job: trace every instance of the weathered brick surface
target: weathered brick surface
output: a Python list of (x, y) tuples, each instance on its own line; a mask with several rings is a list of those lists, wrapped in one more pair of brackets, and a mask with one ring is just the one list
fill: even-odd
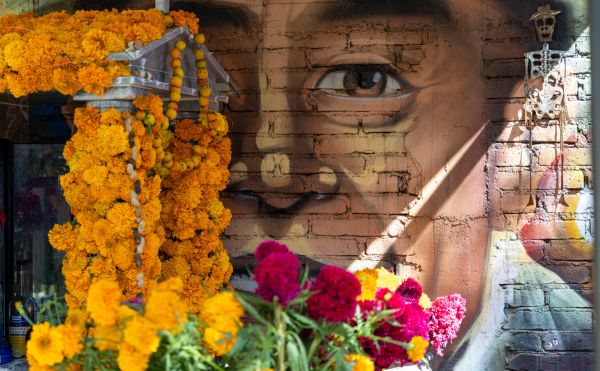
[[(240, 264), (251, 264), (243, 255), (251, 253), (261, 239), (276, 238), (310, 259), (357, 269), (379, 265), (395, 269), (396, 274), (418, 278), (433, 296), (459, 292), (468, 298), (470, 321), (480, 313), (483, 289), (490, 274), (503, 296), (504, 316), (489, 336), (507, 340), (502, 346), (504, 364), (494, 365), (494, 369), (525, 370), (591, 369), (592, 291), (592, 267), (590, 190), (592, 186), (590, 39), (581, 2), (571, 9), (568, 23), (558, 15), (558, 41), (551, 46), (567, 49), (565, 95), (569, 118), (563, 129), (564, 151), (559, 147), (560, 128), (554, 119), (527, 130), (524, 119), (523, 53), (542, 48), (535, 40), (529, 18), (538, 4), (509, 0), (510, 19), (502, 19), (487, 2), (473, 1), (457, 23), (467, 28), (473, 38), (465, 49), (445, 24), (419, 21), (396, 22), (390, 14), (379, 14), (374, 22), (367, 14), (356, 14), (351, 19), (323, 18), (323, 13), (338, 2), (334, 0), (270, 0), (251, 2), (251, 26), (244, 30), (239, 27), (207, 28), (209, 44), (240, 90), (227, 106), (232, 123), (233, 154), (231, 182), (233, 186), (223, 202), (234, 210), (234, 221), (225, 234), (224, 243)], [(404, 106), (381, 99), (371, 99), (368, 104), (347, 97), (324, 100), (316, 86), (326, 70), (356, 63), (389, 65), (404, 81), (420, 88), (414, 102)], [(505, 252), (505, 265), (490, 273), (489, 251)], [(509, 232), (510, 239), (494, 247), (485, 244), (495, 232)], [(477, 25), (467, 25), (468, 11), (478, 12)], [(468, 51), (477, 51), (464, 70), (460, 63), (470, 57)], [(447, 71), (462, 78), (449, 83)], [(236, 187), (246, 191), (241, 198), (235, 191)], [(475, 70), (476, 82), (468, 77)], [(531, 192), (534, 203), (528, 206)]]

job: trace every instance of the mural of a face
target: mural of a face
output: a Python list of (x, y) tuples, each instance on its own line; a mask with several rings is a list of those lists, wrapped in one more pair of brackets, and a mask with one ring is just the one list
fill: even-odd
[[(382, 265), (395, 268), (398, 274), (418, 278), (432, 297), (458, 292), (467, 298), (470, 314), (474, 314), (479, 303), (488, 228), (486, 209), (484, 161), (486, 146), (481, 50), (481, 16), (499, 17), (494, 8), (475, 1), (418, 1), (346, 1), (317, 3), (268, 1), (264, 3), (243, 1), (215, 2), (211, 15), (201, 20), (208, 35), (209, 47), (227, 69), (240, 93), (228, 105), (235, 154), (231, 164), (232, 175), (226, 203), (235, 216), (226, 234), (225, 244), (243, 272), (248, 259), (238, 258), (252, 253), (259, 241), (270, 238), (285, 241), (296, 252), (316, 261), (336, 264), (353, 269)], [(247, 25), (243, 31), (235, 23)]]

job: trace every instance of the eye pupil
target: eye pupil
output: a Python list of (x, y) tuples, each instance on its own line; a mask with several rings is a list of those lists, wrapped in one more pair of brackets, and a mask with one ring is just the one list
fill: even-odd
[(380, 73), (376, 71), (366, 71), (362, 72), (358, 72), (358, 85), (363, 89), (370, 89), (374, 87), (378, 82), (380, 82), (382, 77)]
[(350, 70), (345, 73), (343, 79), (344, 89), (351, 95), (364, 95), (369, 94), (371, 95), (379, 93), (385, 86), (385, 76), (379, 70), (371, 69), (366, 69), (362, 70)]

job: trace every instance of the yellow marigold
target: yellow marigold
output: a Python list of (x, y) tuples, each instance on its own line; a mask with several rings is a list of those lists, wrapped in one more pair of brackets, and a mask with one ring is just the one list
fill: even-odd
[(155, 324), (158, 329), (163, 330), (167, 330), (175, 333), (179, 332), (180, 323), (187, 323), (187, 307), (176, 292), (170, 291), (155, 290), (155, 291), (151, 293), (150, 297), (146, 304), (145, 313), (145, 317)]
[(114, 108), (109, 108), (101, 113), (101, 116), (100, 121), (101, 125), (111, 126), (114, 125), (122, 125), (123, 121), (121, 112)]
[(376, 269), (378, 274), (377, 281), (377, 289), (383, 288), (387, 288), (391, 291), (395, 291), (401, 283), (403, 281), (393, 273), (382, 267)]
[(4, 56), (4, 60), (8, 66), (15, 70), (19, 70), (27, 65), (27, 44), (20, 39), (16, 39), (5, 46), (3, 52)]
[(110, 258), (97, 256), (92, 258), (92, 262), (90, 265), (91, 272), (94, 277), (98, 279), (104, 279), (114, 281), (116, 280), (116, 269)]
[(356, 272), (354, 274), (361, 283), (361, 295), (356, 299), (360, 301), (370, 300), (374, 300), (376, 292), (377, 286), (377, 277), (378, 275), (376, 270), (367, 268)]
[(111, 222), (105, 219), (99, 219), (94, 223), (93, 230), (93, 237), (94, 241), (100, 248), (100, 253), (104, 256), (103, 251), (107, 251), (102, 249), (106, 244), (109, 239), (110, 241), (112, 234), (112, 229)]
[(198, 24), (198, 20), (195, 14), (190, 12), (180, 11), (172, 11), (168, 13), (176, 26), (181, 26), (185, 25), (188, 26), (190, 32), (195, 35), (198, 34), (199, 28)]
[(71, 223), (66, 223), (61, 225), (59, 224), (55, 225), (48, 233), (48, 239), (50, 243), (55, 249), (63, 251), (75, 249), (75, 243), (77, 236), (77, 232)]
[(224, 207), (223, 203), (217, 198), (210, 200), (207, 206), (207, 209), (209, 214), (211, 218), (219, 218), (222, 214), (225, 208)]
[(51, 366), (62, 362), (64, 358), (64, 346), (61, 332), (51, 327), (49, 323), (45, 322), (44, 323), (33, 326), (31, 337), (27, 344), (27, 353), (31, 355), (36, 360), (39, 365)]
[(133, 264), (135, 248), (133, 238), (122, 238), (110, 243), (108, 247), (110, 252), (110, 256), (116, 267), (122, 270), (126, 270)]
[(91, 318), (97, 323), (103, 326), (111, 326), (115, 324), (118, 318), (118, 314), (121, 297), (121, 292), (117, 283), (113, 281), (103, 280), (99, 280), (90, 286), (87, 298), (87, 310), (90, 314)]
[(423, 292), (420, 298), (418, 303), (423, 309), (427, 309), (431, 307), (431, 301), (428, 295), (424, 293)]
[(94, 154), (97, 158), (106, 159), (120, 154), (129, 151), (129, 146), (127, 134), (124, 128), (120, 126), (111, 126), (101, 125), (98, 129), (95, 136), (95, 141)]
[(352, 371), (374, 371), (375, 367), (373, 361), (369, 357), (358, 354), (352, 354), (344, 357), (346, 361), (353, 363)]
[(413, 362), (418, 362), (422, 360), (424, 356), (426, 350), (429, 344), (429, 342), (420, 336), (414, 336), (411, 340), (409, 344), (412, 346), (407, 351), (408, 359)]
[(185, 257), (181, 256), (176, 256), (164, 261), (162, 265), (162, 277), (166, 278), (177, 277), (185, 277), (189, 274), (191, 269), (190, 265)]
[(124, 333), (124, 341), (135, 348), (139, 352), (149, 354), (155, 352), (158, 348), (160, 340), (157, 334), (157, 329), (154, 323), (146, 318), (139, 316), (137, 316), (126, 323)]
[(64, 348), (64, 354), (67, 358), (71, 358), (81, 351), (83, 348), (83, 344), (82, 340), (85, 332), (85, 328), (80, 326), (63, 324), (56, 327), (56, 331), (60, 332), (62, 337)]
[(74, 122), (77, 128), (82, 131), (87, 133), (95, 131), (99, 127), (100, 123), (100, 113), (99, 109), (92, 106), (86, 106), (84, 107), (76, 108), (74, 115)]
[(239, 327), (235, 322), (229, 321), (221, 321), (215, 326), (204, 329), (203, 339), (208, 348), (213, 351), (217, 355), (221, 355), (225, 354), (231, 350), (235, 344)]
[(86, 324), (88, 319), (88, 314), (86, 311), (79, 309), (69, 309), (67, 316), (65, 320), (65, 325), (75, 326), (83, 328)]
[(115, 350), (118, 346), (121, 341), (121, 329), (116, 326), (103, 326), (97, 325), (91, 329), (90, 337), (94, 338), (94, 346), (99, 350)]
[(70, 70), (65, 68), (53, 70), (52, 77), (52, 83), (55, 89), (59, 92), (64, 95), (74, 95), (81, 89), (81, 85), (77, 79), (77, 75)]
[(112, 79), (109, 73), (105, 69), (94, 64), (90, 64), (90, 65), (83, 67), (78, 71), (77, 76), (79, 82), (84, 90), (89, 93), (93, 93), (97, 95), (102, 95), (107, 87), (112, 83)]
[(133, 236), (132, 230), (135, 225), (135, 208), (131, 204), (122, 202), (120, 203), (116, 203), (107, 213), (106, 219), (110, 222), (113, 229), (113, 234), (125, 237)]
[(84, 170), (83, 174), (83, 178), (85, 182), (91, 185), (101, 186), (105, 184), (106, 178), (108, 174), (108, 170), (106, 166), (96, 165)]
[(26, 355), (28, 366), (30, 371), (55, 371), (54, 367), (39, 364), (35, 358), (31, 355), (29, 353)]
[(117, 362), (121, 370), (134, 371), (142, 371), (146, 370), (150, 354), (141, 352), (132, 346), (126, 343), (122, 343), (118, 348), (119, 352), (117, 359)]
[(234, 322), (241, 324), (240, 318), (244, 315), (244, 310), (242, 306), (231, 292), (226, 291), (217, 294), (206, 300), (202, 305), (199, 314), (200, 319), (209, 326), (212, 326), (226, 318), (230, 319)]
[(125, 40), (115, 33), (98, 29), (92, 29), (83, 36), (81, 43), (83, 53), (89, 61), (99, 61), (105, 59), (110, 52), (121, 51), (125, 49)]

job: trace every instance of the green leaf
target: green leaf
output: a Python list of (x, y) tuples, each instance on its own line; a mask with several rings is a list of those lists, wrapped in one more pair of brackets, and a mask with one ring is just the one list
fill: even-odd
[(269, 322), (264, 319), (256, 309), (245, 300), (244, 300), (240, 294), (236, 292), (236, 293), (233, 294), (235, 295), (237, 299), (247, 312), (259, 322), (264, 325), (272, 331), (276, 330), (275, 329), (273, 325)]

